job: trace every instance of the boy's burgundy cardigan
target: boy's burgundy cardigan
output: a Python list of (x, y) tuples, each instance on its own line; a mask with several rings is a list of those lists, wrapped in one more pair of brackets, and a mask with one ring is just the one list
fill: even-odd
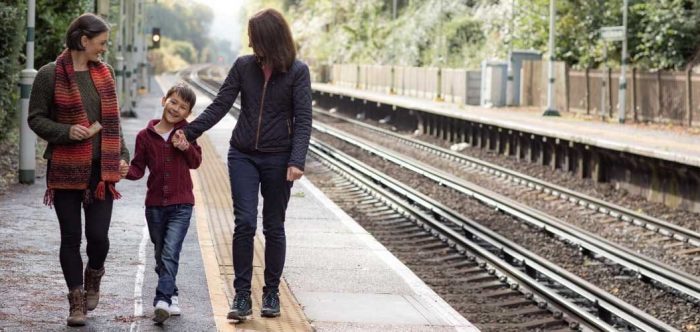
[(188, 124), (186, 120), (177, 123), (166, 141), (156, 131), (154, 127), (161, 119), (155, 119), (150, 121), (147, 127), (139, 132), (136, 138), (134, 157), (129, 168), (126, 178), (130, 180), (137, 180), (143, 177), (147, 166), (150, 172), (147, 182), (147, 193), (145, 203), (146, 207), (157, 206), (165, 206), (177, 204), (194, 204), (193, 185), (189, 170), (199, 168), (202, 160), (201, 149), (195, 142), (191, 142), (188, 150), (182, 151), (174, 147), (171, 140), (175, 131)]

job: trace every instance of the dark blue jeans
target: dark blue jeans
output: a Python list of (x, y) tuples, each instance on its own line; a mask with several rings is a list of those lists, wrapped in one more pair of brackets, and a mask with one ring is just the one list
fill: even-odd
[(265, 268), (264, 275), (265, 281), (264, 292), (277, 292), (285, 261), (286, 241), (284, 225), (286, 208), (290, 197), (290, 190), (293, 182), (286, 180), (287, 164), (289, 157), (289, 153), (242, 153), (231, 145), (228, 156), (228, 163), (235, 221), (235, 225), (232, 248), (235, 277), (234, 282), (234, 289), (238, 292), (250, 292), (253, 268), (254, 238), (257, 226), (258, 192), (262, 195), (263, 201), (262, 222), (265, 239)]
[(164, 301), (170, 304), (172, 295), (177, 295), (176, 279), (179, 263), (179, 259), (182, 245), (188, 230), (192, 213), (192, 204), (178, 204), (162, 207), (146, 207), (146, 218), (150, 237), (155, 249), (156, 272), (159, 276), (154, 301), (154, 305), (160, 300)]

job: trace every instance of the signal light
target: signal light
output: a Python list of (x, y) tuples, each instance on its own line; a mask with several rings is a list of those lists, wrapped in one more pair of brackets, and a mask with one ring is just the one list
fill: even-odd
[(152, 48), (155, 49), (160, 47), (161, 36), (160, 32), (160, 28), (155, 27), (153, 28), (152, 29)]

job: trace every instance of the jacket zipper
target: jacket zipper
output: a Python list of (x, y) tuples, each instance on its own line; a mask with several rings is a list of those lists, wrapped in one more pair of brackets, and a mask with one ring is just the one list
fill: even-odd
[(288, 132), (288, 136), (292, 137), (291, 136), (291, 127), (290, 120), (288, 119), (286, 120), (287, 124)]
[(262, 122), (262, 118), (264, 101), (268, 80), (266, 80), (264, 84), (263, 89), (260, 106), (259, 116), (257, 129), (256, 133), (255, 150), (258, 150), (259, 139), (260, 135), (260, 131)]

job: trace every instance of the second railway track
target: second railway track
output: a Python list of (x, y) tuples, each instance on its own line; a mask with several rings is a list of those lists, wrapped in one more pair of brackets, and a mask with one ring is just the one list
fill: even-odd
[[(571, 321), (583, 321), (584, 323), (580, 326), (596, 329), (607, 329), (606, 324), (612, 324), (617, 328), (628, 328), (634, 330), (673, 330), (675, 326), (676, 328), (684, 330), (692, 331), (693, 326), (697, 326), (697, 318), (691, 317), (687, 319), (670, 320), (666, 318), (664, 320), (670, 323), (672, 327), (648, 315), (641, 313), (637, 313), (633, 307), (625, 309), (617, 308), (612, 304), (604, 304), (608, 301), (616, 302), (614, 295), (610, 298), (592, 298), (590, 290), (586, 296), (579, 290), (578, 292), (569, 288), (563, 287), (570, 283), (574, 283), (568, 287), (576, 286), (580, 287), (579, 282), (556, 280), (562, 276), (568, 274), (564, 270), (559, 270), (555, 267), (550, 266), (550, 272), (543, 272), (536, 269), (533, 276), (532, 258), (525, 258), (522, 251), (514, 250), (513, 247), (491, 243), (487, 247), (500, 249), (496, 250), (496, 256), (500, 256), (518, 269), (524, 270), (526, 276), (530, 273), (531, 278), (544, 280), (551, 285), (556, 285), (551, 289), (557, 289), (558, 294), (565, 294), (570, 297), (568, 301), (577, 304), (575, 305), (590, 313), (595, 312), (596, 319), (601, 322), (606, 323), (598, 327), (595, 321), (585, 322), (586, 319), (576, 318)], [(661, 271), (647, 271), (640, 269), (640, 265), (634, 266), (622, 261), (618, 258), (607, 256), (601, 252), (594, 245), (588, 244), (583, 244), (574, 238), (561, 233), (553, 232), (558, 237), (563, 238), (568, 245), (574, 243), (592, 254), (592, 257), (597, 258), (606, 257), (606, 259), (597, 259), (603, 263), (603, 268), (609, 268), (609, 264), (614, 263), (623, 267), (618, 274), (621, 276), (632, 276), (638, 275), (651, 280), (655, 280), (656, 285), (664, 285), (675, 289), (674, 293), (684, 294), (689, 299), (697, 298), (697, 294), (694, 294), (696, 285), (670, 285), (653, 273)], [(486, 172), (486, 173), (495, 174), (512, 182), (517, 182), (524, 181), (526, 185), (555, 196), (564, 197), (568, 201), (573, 203), (578, 206), (600, 213), (604, 213), (621, 220), (625, 220), (634, 224), (649, 228), (649, 221), (642, 222), (638, 215), (627, 213), (628, 211), (619, 212), (613, 208), (600, 202), (590, 201), (584, 202), (581, 198), (574, 196), (562, 188), (547, 187), (543, 189), (543, 185), (531, 184), (536, 182), (519, 179), (515, 181), (513, 176), (500, 170)], [(541, 296), (547, 292), (532, 289), (534, 290), (525, 293), (531, 298), (540, 299), (537, 305), (547, 307), (546, 303), (552, 303), (555, 309), (549, 311), (555, 314), (543, 318), (542, 326), (548, 326), (554, 329), (559, 329), (562, 321), (570, 321), (566, 318), (578, 316), (571, 312), (569, 306), (565, 303), (556, 301), (550, 298), (546, 298)], [(484, 267), (483, 265), (492, 267), (486, 269), (487, 274), (498, 276), (498, 280), (504, 285), (517, 288), (521, 287), (511, 285), (521, 285), (526, 289), (528, 282), (518, 281), (513, 275), (514, 272), (504, 271), (502, 266), (498, 267), (501, 263), (483, 261), (483, 255), (481, 263), (476, 265)], [(430, 227), (429, 234), (445, 244), (447, 249), (462, 248), (456, 252), (466, 256), (466, 262), (475, 260), (476, 254), (465, 254), (465, 248), (469, 246), (463, 244), (458, 246), (454, 236), (449, 234), (449, 230), (436, 230), (442, 227)], [(672, 232), (663, 231), (660, 227), (652, 229), (657, 232), (681, 242), (687, 245), (697, 245), (691, 237), (680, 236), (681, 232), (676, 229)], [(476, 236), (474, 230), (468, 231), (463, 228), (457, 231), (465, 234), (463, 235), (471, 239), (476, 242), (483, 241), (484, 237), (483, 232)], [(382, 223), (383, 218), (378, 218), (378, 224), (383, 224), (383, 234), (389, 234), (394, 231), (390, 228), (396, 226), (397, 220), (387, 223)], [(437, 259), (451, 263), (446, 265), (460, 265), (458, 256), (454, 253)], [(440, 248), (439, 246), (435, 247), (426, 238), (425, 242), (429, 250), (446, 252), (450, 250)], [(432, 153), (448, 158), (456, 159), (444, 151)], [(668, 274), (666, 277), (678, 278), (693, 277), (673, 274)], [(481, 164), (469, 161), (471, 167), (486, 167)], [(448, 183), (447, 179), (437, 179), (433, 178), (433, 180), (439, 181), (442, 186)], [(320, 156), (319, 147), (314, 147), (315, 155)], [(523, 310), (516, 310), (513, 312), (528, 312), (529, 309), (518, 308)], [(509, 210), (508, 206), (499, 206), (498, 208), (502, 210)], [(445, 219), (446, 217), (436, 217), (435, 211), (432, 211), (433, 217), (440, 219)], [(681, 301), (671, 302), (672, 306), (678, 306)], [(688, 304), (690, 310), (697, 309), (694, 305)], [(422, 226), (425, 230), (425, 220), (417, 225)], [(492, 207), (495, 205), (483, 200), (481, 201)], [(473, 281), (481, 279), (477, 275), (475, 279), (465, 278)], [(541, 310), (532, 309), (533, 314), (537, 312), (541, 313)], [(499, 272), (493, 272), (496, 267), (500, 268)], [(377, 215), (375, 210), (374, 217), (380, 217), (384, 215)], [(437, 281), (434, 283), (438, 285), (445, 282)], [(679, 310), (683, 314), (688, 308)], [(476, 192), (471, 192), (470, 196), (474, 197)], [(397, 212), (383, 212), (390, 215)], [(419, 250), (415, 255), (419, 256), (421, 251)], [(380, 208), (377, 209), (384, 210), (389, 208)], [(513, 303), (520, 303), (518, 299)], [(423, 209), (432, 210), (429, 208), (423, 207)], [(510, 250), (503, 249), (507, 247), (511, 248)], [(385, 160), (390, 158), (383, 156)], [(464, 266), (470, 266), (467, 262)], [(397, 228), (407, 227), (405, 225)], [(573, 278), (578, 278), (575, 276), (569, 276)], [(392, 171), (392, 175), (397, 174)], [(519, 217), (523, 220), (523, 215)], [(399, 246), (399, 251), (403, 249)], [(427, 249), (423, 245), (422, 249)], [(562, 292), (562, 287), (566, 289)], [(527, 307), (526, 300), (524, 306)], [(654, 311), (654, 316), (658, 313)], [(325, 130), (327, 134), (330, 131)], [(596, 295), (604, 294), (604, 292)]]

